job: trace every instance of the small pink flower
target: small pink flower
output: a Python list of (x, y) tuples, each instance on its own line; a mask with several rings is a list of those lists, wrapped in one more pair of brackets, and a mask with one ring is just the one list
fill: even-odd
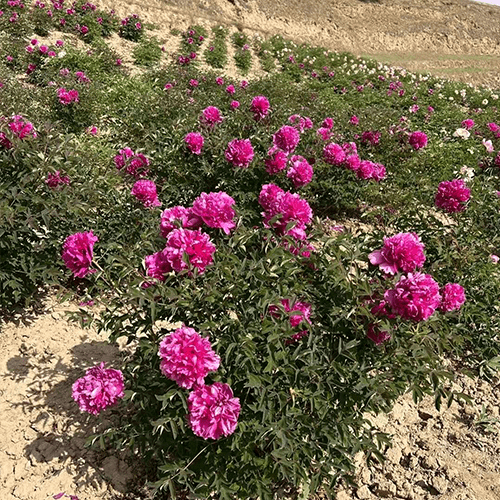
[(454, 283), (448, 283), (443, 287), (441, 291), (442, 299), (439, 309), (444, 312), (448, 312), (460, 309), (463, 304), (464, 304), (466, 299), (464, 289), (461, 285)]
[(372, 340), (377, 346), (391, 339), (391, 334), (386, 331), (381, 331), (375, 324), (371, 323), (368, 327), (367, 333), (366, 337)]
[(274, 148), (269, 151), (269, 158), (265, 159), (266, 171), (269, 175), (273, 175), (278, 173), (286, 168), (288, 160), (287, 154), (283, 151)]
[(220, 112), (218, 108), (213, 106), (209, 106), (202, 111), (202, 115), (200, 118), (201, 123), (207, 125), (211, 127), (215, 126), (215, 124), (222, 123), (223, 119)]
[(200, 133), (194, 132), (190, 132), (185, 136), (184, 141), (191, 153), (197, 155), (201, 154), (204, 143), (204, 137)]
[(67, 106), (73, 103), (75, 103), (79, 102), (79, 94), (77, 90), (76, 89), (66, 90), (66, 88), (59, 88), (57, 92), (58, 97), (59, 101), (62, 105)]
[(311, 182), (313, 175), (313, 170), (312, 166), (308, 163), (306, 159), (301, 156), (293, 156), (290, 161), (292, 165), (287, 173), (287, 177), (291, 179), (296, 189), (304, 186)]
[(351, 116), (351, 117), (349, 121), (350, 124), (354, 125), (358, 125), (359, 123), (359, 118), (355, 115)]
[(416, 150), (423, 148), (427, 145), (428, 140), (426, 134), (420, 131), (416, 131), (412, 133), (411, 134), (409, 138), (409, 144)]
[(254, 151), (251, 143), (249, 139), (235, 139), (230, 141), (225, 152), (225, 157), (233, 166), (247, 169), (254, 157)]
[(235, 89), (234, 85), (230, 85), (226, 87), (226, 92), (231, 95), (233, 95), (235, 93)]
[(60, 171), (56, 171), (55, 173), (49, 173), (45, 182), (50, 188), (55, 189), (59, 187), (60, 186), (68, 185), (70, 184), (70, 180), (68, 176), (61, 176), (61, 175)]
[(230, 104), (231, 108), (235, 110), (239, 108), (240, 106), (240, 102), (235, 100), (233, 100)]
[(157, 207), (162, 206), (158, 198), (156, 186), (154, 182), (150, 180), (138, 180), (134, 185), (130, 193), (137, 198), (146, 208)]
[(469, 130), (473, 128), (475, 124), (474, 120), (470, 119), (466, 119), (461, 122), (462, 127), (466, 129), (467, 130)]
[(270, 105), (268, 99), (264, 96), (257, 96), (253, 98), (251, 104), (250, 109), (254, 115), (254, 120), (258, 121), (266, 117), (269, 113)]
[(498, 263), (500, 259), (500, 257), (494, 254), (491, 254), (490, 257), (491, 262), (494, 264)]
[(338, 144), (334, 143), (330, 143), (324, 147), (323, 152), (324, 161), (329, 164), (333, 165), (338, 166), (342, 165), (345, 160), (346, 155), (342, 147)]
[(173, 88), (173, 84), (169, 82), (165, 84), (164, 87), (165, 90), (169, 90)]
[(221, 77), (217, 77), (216, 80), (215, 79), (217, 85), (223, 85), (224, 83), (224, 79)]
[(465, 186), (465, 182), (461, 179), (456, 179), (452, 181), (444, 181), (439, 184), (438, 190), (435, 196), (435, 205), (439, 208), (441, 208), (450, 213), (455, 213), (464, 211), (466, 207), (465, 204), (470, 198), (471, 190)]
[(492, 153), (494, 150), (494, 148), (491, 140), (487, 140), (483, 138), (482, 141), (483, 146), (485, 147), (487, 152)]

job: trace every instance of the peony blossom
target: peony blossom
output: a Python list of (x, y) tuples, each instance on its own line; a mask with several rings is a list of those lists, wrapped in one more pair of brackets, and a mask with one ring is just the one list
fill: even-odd
[(164, 210), (161, 215), (160, 232), (163, 237), (167, 238), (168, 234), (175, 229), (182, 227), (188, 229), (196, 229), (200, 228), (203, 221), (199, 217), (194, 215), (191, 208), (186, 208), (182, 206), (177, 206)]
[(465, 186), (465, 182), (461, 179), (456, 179), (452, 181), (444, 181), (439, 184), (437, 192), (435, 196), (435, 205), (450, 213), (456, 213), (465, 210), (465, 204), (470, 198), (471, 190)]
[(149, 161), (142, 153), (135, 154), (131, 148), (127, 147), (119, 151), (119, 154), (114, 157), (114, 162), (117, 169), (120, 170), (124, 168), (127, 173), (137, 178), (148, 174), (149, 170), (147, 168), (149, 165)]
[(232, 207), (235, 203), (234, 199), (224, 192), (213, 192), (208, 194), (203, 192), (199, 197), (194, 200), (192, 209), (192, 213), (199, 218), (210, 227), (215, 228), (221, 228), (227, 235), (236, 225), (234, 221), (235, 213)]
[(409, 137), (409, 144), (416, 150), (423, 148), (427, 145), (428, 140), (427, 136), (424, 132), (418, 131), (414, 131)]
[(425, 247), (416, 233), (399, 233), (391, 237), (384, 239), (384, 244), (382, 249), (373, 252), (369, 254), (369, 260), (374, 265), (378, 265), (383, 272), (394, 275), (400, 272), (408, 273), (422, 267), (426, 259), (424, 252)]
[(165, 275), (173, 270), (170, 262), (168, 259), (168, 253), (164, 250), (163, 251), (157, 252), (151, 255), (146, 256), (145, 259), (146, 275), (159, 280), (160, 281), (165, 281)]
[(342, 147), (338, 144), (334, 143), (330, 143), (324, 147), (323, 152), (324, 161), (329, 164), (333, 165), (338, 166), (342, 165), (346, 158), (346, 154)]
[(228, 162), (230, 162), (234, 166), (242, 168), (248, 168), (254, 156), (254, 151), (251, 143), (249, 139), (235, 139), (230, 141), (225, 152), (225, 156)]
[(70, 178), (67, 176), (61, 176), (61, 172), (59, 171), (54, 172), (56, 173), (49, 173), (46, 178), (45, 182), (50, 188), (55, 189), (60, 186), (69, 185), (70, 183)]
[(368, 325), (367, 334), (366, 333), (367, 338), (373, 341), (377, 346), (391, 339), (391, 335), (389, 332), (380, 330), (375, 324), (372, 323)]
[(269, 156), (265, 161), (266, 168), (266, 172), (271, 175), (277, 174), (279, 172), (285, 169), (287, 165), (288, 159), (287, 154), (283, 151), (279, 150), (275, 148), (273, 148), (268, 152)]
[(158, 198), (156, 186), (154, 182), (150, 180), (139, 180), (132, 186), (131, 194), (137, 198), (146, 208), (162, 206)]
[(208, 373), (217, 370), (220, 364), (220, 358), (212, 349), (209, 339), (201, 337), (194, 329), (184, 326), (163, 338), (160, 344), (158, 354), (161, 359), (160, 368), (162, 373), (168, 378), (174, 381), (182, 388), (189, 389), (196, 385), (204, 385), (204, 380)]
[(93, 256), (93, 246), (98, 241), (98, 237), (93, 234), (91, 230), (90, 232), (75, 233), (67, 237), (63, 245), (62, 258), (65, 264), (73, 273), (75, 277), (82, 278), (91, 273), (95, 273), (95, 270), (90, 270)]
[(8, 125), (9, 128), (14, 136), (22, 140), (31, 135), (33, 138), (37, 138), (37, 134), (32, 123), (23, 119), (21, 115), (14, 115), (11, 122)]
[(466, 299), (464, 289), (461, 285), (454, 283), (448, 283), (441, 289), (441, 293), (442, 299), (439, 309), (444, 312), (447, 312), (460, 309), (463, 304), (464, 304)]
[(285, 125), (278, 130), (273, 136), (273, 144), (278, 148), (287, 154), (293, 153), (297, 146), (300, 140), (300, 135), (298, 131), (295, 127)]
[(394, 288), (385, 292), (384, 298), (388, 303), (394, 313), (400, 316), (404, 319), (416, 321), (422, 321), (429, 318), (441, 304), (441, 297), (438, 283), (429, 275), (418, 272), (416, 273), (410, 273), (406, 276), (404, 276), (395, 284)]
[(201, 123), (206, 125), (210, 127), (214, 127), (217, 123), (222, 123), (223, 119), (220, 112), (218, 108), (213, 106), (209, 106), (203, 110), (200, 119)]
[(234, 433), (237, 423), (241, 408), (239, 398), (234, 397), (233, 393), (229, 385), (219, 382), (209, 385), (198, 385), (188, 396), (189, 423), (194, 434), (204, 439), (218, 439), (223, 436), (226, 437)]
[(461, 122), (462, 127), (468, 130), (472, 129), (475, 125), (475, 124), (474, 120), (470, 119), (466, 119)]
[[(287, 313), (291, 313), (289, 319), (291, 327), (297, 327), (304, 321), (311, 324), (310, 318), (312, 306), (306, 302), (296, 301), (291, 304), (289, 299), (281, 299), (280, 301), (284, 309)], [(280, 316), (279, 308), (275, 305), (269, 305), (269, 311), (270, 315), (276, 318)]]
[(326, 128), (326, 129), (330, 130), (332, 129), (334, 125), (334, 121), (333, 118), (328, 117), (324, 119), (322, 123), (322, 127)]
[(367, 180), (372, 179), (378, 182), (386, 177), (386, 172), (385, 167), (381, 164), (375, 163), (368, 160), (362, 160), (356, 170), (356, 174), (359, 179), (363, 179)]
[(292, 157), (290, 161), (292, 165), (287, 173), (287, 177), (291, 179), (296, 189), (304, 186), (311, 182), (313, 175), (313, 170), (312, 166), (308, 163), (306, 159), (301, 156), (296, 156)]
[(257, 121), (263, 119), (268, 115), (270, 106), (268, 99), (264, 96), (257, 96), (253, 98), (251, 104), (250, 109), (254, 115), (254, 119)]
[(85, 376), (76, 380), (72, 386), (72, 397), (78, 403), (80, 410), (96, 415), (108, 407), (117, 403), (119, 399), (124, 398), (124, 381), (123, 374), (120, 370), (112, 369), (106, 369), (104, 361), (102, 363), (87, 370)]
[(191, 153), (196, 155), (200, 155), (204, 144), (204, 137), (200, 133), (194, 132), (190, 132), (185, 136), (184, 141)]
[(57, 90), (57, 92), (58, 98), (60, 103), (65, 106), (67, 106), (73, 103), (79, 102), (79, 94), (77, 90), (75, 89), (68, 90), (62, 87)]

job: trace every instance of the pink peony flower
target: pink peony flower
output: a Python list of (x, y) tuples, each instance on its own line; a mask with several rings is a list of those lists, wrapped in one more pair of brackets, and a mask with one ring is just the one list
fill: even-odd
[(228, 162), (230, 162), (234, 166), (242, 168), (247, 168), (253, 159), (254, 155), (254, 151), (251, 143), (249, 139), (235, 139), (230, 141), (225, 152), (225, 156)]
[[(203, 274), (207, 266), (213, 263), (213, 254), (217, 248), (211, 243), (209, 235), (198, 230), (192, 230), (182, 228), (175, 229), (168, 234), (165, 251), (167, 258), (175, 272), (180, 272), (188, 267), (197, 268), (199, 274)], [(188, 260), (189, 264), (185, 261)]]
[(62, 258), (65, 264), (73, 273), (75, 277), (82, 278), (91, 273), (95, 273), (95, 270), (90, 270), (93, 256), (93, 246), (98, 241), (98, 237), (93, 235), (92, 230), (88, 232), (76, 233), (67, 237), (63, 245)]
[(473, 128), (475, 124), (474, 120), (470, 119), (466, 119), (461, 122), (462, 127), (466, 129), (467, 130), (469, 130)]
[(406, 276), (404, 276), (396, 283), (394, 288), (385, 292), (384, 297), (389, 304), (393, 312), (405, 319), (416, 321), (422, 321), (428, 319), (435, 311), (441, 303), (441, 297), (438, 283), (429, 275), (417, 272), (418, 273), (410, 273)]
[(49, 173), (45, 182), (50, 188), (55, 189), (60, 186), (68, 185), (70, 184), (70, 180), (68, 176), (61, 176), (61, 172), (59, 171), (54, 172), (56, 173)]
[(204, 144), (204, 137), (200, 133), (194, 132), (190, 132), (185, 136), (184, 141), (192, 154), (200, 155)]
[(500, 257), (494, 254), (491, 254), (490, 257), (490, 259), (493, 264), (497, 264), (500, 260)]
[(426, 259), (424, 252), (425, 247), (416, 233), (399, 233), (391, 237), (384, 239), (384, 245), (382, 249), (373, 252), (368, 255), (371, 264), (378, 265), (383, 272), (394, 275), (400, 272), (408, 273), (422, 267)]
[(464, 289), (461, 285), (454, 283), (447, 283), (441, 290), (442, 300), (439, 309), (444, 312), (447, 312), (460, 309), (463, 304), (464, 304), (466, 299)]
[(196, 229), (200, 228), (203, 221), (199, 217), (194, 215), (191, 208), (186, 208), (182, 206), (175, 206), (175, 207), (164, 210), (161, 215), (160, 229), (161, 235), (165, 238), (167, 238), (168, 234), (175, 229), (180, 227), (188, 229)]
[(278, 186), (274, 184), (267, 184), (263, 185), (259, 196), (259, 203), (266, 212), (274, 211), (277, 213), (279, 209), (279, 201), (284, 193), (284, 191)]
[(203, 192), (198, 198), (194, 200), (191, 212), (195, 217), (197, 217), (210, 227), (215, 228), (221, 228), (227, 235), (236, 225), (234, 221), (235, 213), (232, 207), (236, 201), (224, 192), (213, 192), (208, 194)]
[(224, 83), (224, 79), (221, 77), (217, 77), (216, 80), (215, 79), (217, 85), (223, 85)]
[(377, 131), (364, 131), (361, 136), (361, 142), (366, 144), (368, 143), (374, 146), (378, 145), (380, 142), (381, 133)]
[(257, 96), (253, 98), (251, 104), (250, 109), (254, 115), (254, 120), (258, 121), (264, 118), (268, 115), (270, 106), (268, 99), (264, 96)]
[(233, 95), (235, 93), (235, 89), (234, 85), (228, 85), (226, 88), (226, 92), (231, 95)]
[(465, 204), (470, 198), (471, 190), (465, 186), (465, 182), (461, 179), (456, 179), (452, 181), (444, 181), (439, 184), (438, 190), (435, 196), (435, 205), (439, 208), (441, 208), (450, 213), (456, 213), (465, 210)]
[(312, 128), (313, 126), (312, 120), (308, 117), (303, 117), (297, 114), (291, 115), (288, 119), (290, 123), (294, 124), (300, 133), (304, 132), (304, 130)]
[(359, 118), (355, 115), (354, 115), (350, 118), (349, 123), (353, 125), (358, 125), (359, 123)]
[(88, 369), (84, 377), (77, 379), (72, 386), (72, 397), (78, 403), (80, 410), (96, 415), (108, 407), (117, 403), (119, 399), (124, 398), (124, 382), (123, 373), (119, 370), (105, 368), (105, 363), (103, 362), (98, 365)]
[(326, 128), (326, 129), (330, 130), (332, 129), (334, 124), (334, 120), (332, 118), (328, 117), (324, 119), (322, 123), (322, 127)]
[(360, 179), (372, 179), (378, 182), (386, 177), (386, 172), (385, 167), (381, 164), (374, 163), (368, 160), (361, 161), (359, 166), (356, 170), (357, 177)]
[(284, 152), (273, 147), (268, 153), (270, 157), (265, 160), (266, 170), (267, 174), (273, 175), (285, 169), (287, 165), (288, 159), (287, 154)]
[(324, 141), (327, 141), (331, 139), (332, 135), (332, 134), (328, 128), (324, 127), (320, 127), (317, 131), (317, 135)]
[(379, 345), (391, 339), (391, 335), (388, 331), (381, 331), (377, 326), (372, 323), (368, 327), (367, 334), (367, 338), (373, 341), (377, 345)]
[(278, 130), (273, 136), (273, 144), (278, 148), (283, 151), (287, 154), (293, 153), (297, 146), (300, 140), (300, 135), (298, 131), (295, 127), (285, 125)]
[(427, 145), (428, 140), (427, 136), (424, 132), (418, 131), (414, 131), (409, 137), (409, 144), (416, 150), (423, 148)]
[(220, 112), (218, 108), (213, 106), (209, 106), (203, 110), (200, 119), (201, 123), (206, 125), (210, 127), (214, 127), (218, 123), (222, 123), (223, 119)]
[(153, 207), (157, 207), (162, 206), (158, 198), (156, 186), (154, 182), (150, 180), (138, 180), (133, 186), (131, 193), (134, 196), (147, 208)]
[(235, 100), (233, 100), (232, 102), (231, 100), (230, 107), (235, 110), (239, 108), (240, 106), (240, 102)]
[(287, 173), (287, 177), (291, 179), (296, 189), (304, 186), (311, 182), (313, 175), (313, 170), (312, 166), (308, 163), (306, 159), (301, 156), (296, 156), (292, 157), (290, 161), (292, 165)]
[(494, 151), (494, 147), (491, 140), (487, 140), (483, 138), (482, 141), (483, 146), (485, 147), (487, 152), (491, 153)]
[(145, 259), (146, 275), (159, 280), (160, 281), (165, 281), (165, 274), (166, 274), (172, 271), (172, 267), (168, 258), (167, 252), (164, 250), (154, 254), (146, 256)]
[(58, 98), (60, 103), (65, 106), (69, 105), (73, 103), (79, 102), (79, 94), (77, 90), (75, 89), (68, 90), (65, 88), (59, 88), (57, 92)]
[(345, 160), (346, 155), (342, 147), (338, 144), (334, 143), (330, 143), (325, 146), (323, 150), (324, 161), (329, 164), (333, 165), (338, 166), (342, 165)]
[[(284, 309), (288, 313), (293, 313), (289, 315), (290, 326), (294, 328), (304, 321), (311, 324), (310, 317), (312, 308), (311, 304), (306, 302), (296, 301), (291, 305), (289, 299), (281, 299), (280, 301)], [(270, 315), (276, 318), (280, 318), (280, 311), (277, 305), (269, 305), (269, 311)]]
[(137, 178), (148, 174), (148, 169), (146, 168), (149, 164), (149, 160), (141, 153), (135, 154), (131, 148), (127, 147), (119, 151), (119, 154), (114, 157), (114, 162), (117, 169), (120, 170), (125, 167), (125, 171), (129, 174)]
[[(345, 163), (346, 168), (348, 169), (356, 172), (359, 168), (361, 164), (361, 162), (360, 157), (356, 154), (351, 154), (346, 156)], [(372, 169), (372, 174), (373, 176), (374, 169)]]
[(212, 349), (209, 339), (201, 337), (194, 329), (184, 326), (163, 338), (160, 344), (158, 354), (161, 359), (160, 370), (168, 378), (174, 381), (182, 388), (189, 389), (196, 385), (204, 386), (204, 379), (209, 372), (218, 370), (220, 363), (220, 358)]
[(22, 140), (23, 139), (30, 135), (34, 138), (36, 138), (37, 134), (32, 123), (23, 119), (21, 115), (14, 115), (11, 122), (8, 125), (9, 129), (10, 129), (14, 136)]
[(202, 385), (198, 386), (189, 394), (188, 401), (189, 414), (188, 419), (194, 434), (205, 439), (218, 439), (223, 436), (227, 437), (232, 434), (235, 430), (241, 407), (239, 398), (235, 398), (229, 385), (217, 382), (211, 385)]

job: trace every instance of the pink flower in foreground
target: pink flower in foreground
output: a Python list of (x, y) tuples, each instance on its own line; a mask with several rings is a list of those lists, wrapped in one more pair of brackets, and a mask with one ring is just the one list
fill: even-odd
[(278, 148), (288, 154), (293, 153), (297, 146), (300, 140), (300, 135), (297, 129), (291, 126), (285, 125), (278, 130), (273, 136), (273, 144)]
[(68, 90), (65, 88), (59, 88), (57, 91), (58, 98), (60, 103), (65, 106), (69, 105), (73, 103), (79, 102), (79, 94), (77, 90), (75, 89)]
[(428, 319), (435, 311), (441, 303), (441, 297), (438, 283), (429, 275), (417, 272), (418, 273), (410, 273), (406, 276), (404, 276), (395, 284), (394, 288), (385, 292), (384, 297), (389, 304), (393, 312), (399, 315), (404, 319), (416, 321), (422, 321)]
[[(180, 272), (190, 266), (198, 269), (199, 274), (203, 274), (207, 266), (213, 263), (213, 255), (217, 248), (212, 243), (208, 234), (201, 232), (201, 230), (190, 230), (182, 228), (180, 229), (175, 229), (168, 234), (165, 251), (167, 258), (175, 272)], [(189, 263), (186, 262), (186, 258)]]
[(208, 194), (203, 192), (199, 197), (194, 200), (192, 210), (192, 214), (200, 218), (204, 223), (213, 228), (221, 228), (227, 235), (236, 225), (234, 221), (235, 213), (232, 207), (235, 203), (234, 199), (224, 192), (213, 192)]
[(251, 104), (250, 109), (254, 115), (254, 119), (257, 121), (263, 119), (268, 115), (270, 106), (268, 99), (264, 96), (257, 96), (253, 98)]
[(146, 256), (145, 259), (146, 275), (159, 280), (160, 281), (165, 281), (165, 274), (166, 274), (172, 271), (172, 267), (168, 258), (167, 252), (164, 249), (163, 251), (157, 252), (151, 255)]
[(54, 189), (58, 187), (59, 186), (69, 185), (70, 184), (70, 180), (68, 176), (61, 176), (61, 172), (59, 171), (54, 172), (56, 173), (49, 173), (45, 182), (50, 188)]
[(194, 434), (205, 439), (218, 439), (223, 436), (227, 437), (235, 431), (241, 407), (239, 398), (234, 397), (233, 393), (229, 385), (217, 382), (211, 385), (202, 385), (198, 386), (189, 394), (188, 401), (189, 414), (188, 419)]
[(384, 244), (382, 249), (373, 252), (369, 254), (369, 260), (374, 265), (378, 265), (383, 272), (394, 275), (400, 272), (408, 273), (422, 267), (426, 259), (424, 252), (425, 247), (416, 233), (399, 233), (391, 237), (384, 239)]
[(200, 155), (204, 144), (204, 137), (200, 133), (194, 132), (190, 132), (185, 136), (184, 141), (192, 154)]
[(339, 166), (345, 161), (346, 155), (342, 147), (338, 144), (334, 143), (330, 143), (324, 147), (323, 151), (324, 161), (329, 164)]
[(223, 119), (221, 115), (220, 111), (217, 107), (213, 106), (209, 106), (203, 110), (200, 119), (201, 123), (209, 126), (214, 128), (215, 124), (222, 123)]
[(291, 179), (296, 189), (304, 186), (311, 182), (313, 175), (313, 170), (312, 166), (308, 163), (306, 159), (301, 156), (296, 156), (292, 157), (290, 161), (292, 165), (287, 173), (287, 177)]
[(435, 205), (439, 208), (441, 208), (450, 213), (456, 213), (465, 210), (465, 204), (470, 198), (471, 190), (465, 186), (465, 182), (461, 179), (456, 179), (452, 181), (444, 181), (439, 184), (438, 190), (435, 196)]
[(427, 145), (428, 140), (427, 136), (424, 132), (418, 131), (414, 131), (409, 137), (409, 144), (416, 150), (423, 148)]
[(220, 358), (212, 349), (209, 339), (201, 337), (194, 329), (184, 326), (163, 338), (160, 344), (158, 354), (161, 359), (160, 370), (168, 378), (174, 381), (181, 387), (186, 389), (190, 389), (195, 385), (204, 385), (204, 379), (209, 372), (218, 370), (220, 363)]
[(230, 141), (225, 152), (225, 158), (234, 166), (242, 168), (248, 168), (254, 156), (254, 151), (251, 143), (249, 139), (235, 139)]
[(168, 234), (175, 229), (182, 227), (188, 229), (198, 229), (201, 225), (203, 221), (199, 217), (194, 215), (191, 208), (186, 208), (182, 206), (176, 206), (171, 208), (164, 210), (161, 215), (160, 229), (161, 235), (165, 238), (167, 238)]
[(269, 158), (265, 159), (266, 171), (268, 174), (273, 175), (285, 169), (287, 165), (288, 159), (287, 154), (283, 151), (274, 148), (269, 151)]
[(133, 186), (131, 193), (134, 196), (147, 208), (153, 207), (157, 207), (162, 206), (158, 198), (156, 186), (154, 182), (150, 180), (138, 180)]
[(95, 270), (90, 270), (93, 256), (93, 246), (98, 241), (98, 237), (93, 234), (91, 230), (90, 232), (75, 233), (67, 237), (63, 245), (62, 258), (65, 264), (73, 273), (75, 277), (82, 278), (91, 273), (95, 273)]
[(439, 309), (444, 312), (447, 312), (460, 309), (463, 304), (464, 304), (466, 299), (464, 289), (461, 285), (454, 283), (447, 283), (441, 290), (442, 300)]
[(91, 414), (96, 415), (108, 407), (117, 403), (119, 399), (124, 398), (124, 382), (123, 373), (119, 370), (105, 368), (105, 363), (103, 362), (98, 365), (87, 370), (85, 376), (76, 380), (72, 386), (72, 397), (78, 404), (80, 409)]

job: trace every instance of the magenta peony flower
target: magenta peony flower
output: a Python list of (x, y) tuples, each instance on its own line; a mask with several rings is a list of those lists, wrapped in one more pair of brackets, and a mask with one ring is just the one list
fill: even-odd
[[(182, 228), (175, 229), (168, 234), (165, 251), (167, 258), (175, 272), (179, 272), (190, 267), (197, 268), (199, 274), (203, 274), (207, 266), (213, 263), (213, 254), (217, 248), (211, 243), (209, 235), (198, 230), (192, 230)], [(188, 260), (189, 264), (185, 261)]]
[(335, 143), (330, 143), (324, 147), (323, 151), (324, 161), (329, 164), (333, 165), (338, 166), (342, 165), (345, 160), (346, 156), (345, 152), (341, 146)]
[(363, 179), (367, 180), (372, 179), (378, 182), (386, 177), (386, 172), (385, 167), (381, 164), (374, 163), (368, 160), (362, 160), (356, 170), (356, 174), (359, 179)]
[[(361, 161), (360, 157), (356, 154), (350, 154), (346, 156), (345, 163), (346, 168), (353, 171), (357, 171), (361, 165)], [(372, 174), (373, 176), (374, 169), (372, 169)]]
[(61, 104), (66, 106), (71, 104), (74, 102), (79, 102), (79, 94), (77, 90), (75, 89), (68, 90), (65, 88), (60, 87), (57, 91), (58, 99)]
[(235, 213), (232, 207), (235, 203), (234, 199), (224, 192), (213, 192), (208, 194), (203, 192), (199, 197), (194, 200), (192, 209), (192, 213), (202, 219), (204, 223), (213, 228), (221, 228), (227, 235), (236, 225), (234, 221)]
[(149, 171), (146, 167), (149, 165), (149, 161), (142, 153), (135, 154), (132, 149), (127, 147), (119, 151), (119, 154), (114, 157), (114, 162), (117, 169), (120, 170), (125, 167), (125, 171), (129, 174), (137, 178), (147, 175)]
[(266, 212), (270, 211), (274, 211), (277, 213), (279, 209), (279, 201), (284, 193), (284, 191), (278, 186), (274, 184), (267, 184), (263, 185), (259, 196), (259, 204), (263, 207)]
[(327, 129), (330, 130), (333, 128), (334, 122), (333, 118), (328, 117), (324, 119), (322, 123), (322, 127)]
[(439, 309), (444, 312), (447, 312), (455, 310), (459, 310), (466, 300), (465, 295), (464, 289), (461, 285), (454, 283), (447, 283), (441, 290), (442, 300)]
[(441, 304), (441, 297), (438, 283), (429, 275), (418, 272), (416, 273), (410, 273), (406, 276), (404, 276), (396, 283), (394, 288), (385, 292), (384, 297), (389, 304), (393, 312), (405, 319), (416, 321), (422, 321), (429, 318)]
[(411, 134), (409, 138), (409, 144), (416, 150), (423, 148), (427, 145), (428, 139), (426, 134), (420, 131), (416, 131), (412, 133)]
[(161, 215), (160, 229), (161, 235), (165, 238), (167, 238), (168, 234), (175, 229), (182, 227), (188, 229), (197, 229), (201, 227), (203, 221), (199, 217), (194, 215), (191, 208), (186, 208), (182, 206), (175, 206), (175, 207), (164, 210)]
[(327, 141), (331, 139), (332, 135), (332, 134), (328, 128), (324, 127), (321, 127), (317, 129), (317, 134), (323, 141)]
[(209, 339), (201, 337), (194, 329), (184, 326), (163, 338), (160, 344), (158, 354), (161, 359), (160, 370), (168, 378), (174, 381), (182, 388), (189, 389), (196, 385), (204, 385), (204, 379), (209, 372), (218, 370), (220, 363), (220, 358), (212, 349)]
[[(312, 306), (306, 302), (296, 301), (291, 305), (289, 299), (281, 299), (280, 301), (283, 307), (287, 313), (292, 313), (289, 317), (290, 325), (293, 327), (297, 327), (303, 320), (311, 324), (310, 318)], [(269, 305), (269, 311), (270, 315), (279, 319), (280, 313), (278, 306), (274, 305)]]
[(240, 102), (235, 100), (233, 100), (232, 102), (231, 100), (230, 107), (234, 110), (235, 110), (239, 108), (240, 106)]
[(270, 106), (268, 99), (264, 96), (257, 96), (253, 98), (251, 104), (250, 109), (254, 115), (254, 120), (258, 121), (264, 118), (268, 115)]
[(0, 144), (3, 148), (7, 149), (11, 149), (13, 146), (12, 142), (10, 141), (4, 132), (0, 132)]
[(95, 273), (95, 270), (90, 270), (93, 256), (93, 246), (98, 241), (98, 237), (93, 235), (92, 230), (88, 232), (76, 233), (67, 237), (63, 245), (62, 258), (65, 264), (73, 273), (75, 277), (82, 278), (91, 273)]
[(228, 85), (226, 88), (226, 92), (231, 95), (233, 95), (235, 93), (235, 89), (234, 85)]
[(190, 132), (185, 136), (184, 141), (192, 154), (200, 155), (204, 144), (204, 137), (200, 133), (194, 132)]
[(10, 129), (14, 136), (22, 140), (30, 135), (34, 138), (36, 138), (37, 134), (32, 123), (23, 119), (21, 115), (14, 115), (11, 122), (8, 125), (9, 129)]
[(391, 338), (391, 334), (386, 331), (382, 331), (375, 325), (372, 323), (368, 325), (367, 335), (367, 339), (368, 338), (373, 341), (376, 345), (380, 345), (387, 341)]
[(239, 398), (235, 398), (229, 385), (217, 382), (211, 385), (199, 385), (189, 394), (188, 401), (189, 414), (188, 419), (194, 434), (205, 439), (218, 439), (223, 436), (227, 437), (232, 434), (235, 430), (241, 407)]
[(350, 118), (349, 122), (350, 124), (355, 125), (357, 126), (359, 123), (359, 118), (355, 115), (354, 115)]
[(283, 151), (275, 149), (277, 148), (272, 148), (268, 153), (270, 157), (265, 160), (266, 170), (267, 174), (273, 175), (285, 169), (287, 165), (288, 159), (287, 154)]
[(308, 163), (306, 159), (301, 156), (296, 156), (292, 157), (290, 161), (292, 165), (287, 173), (287, 177), (291, 179), (296, 189), (304, 186), (311, 182), (313, 175), (313, 170), (312, 166)]
[(460, 212), (466, 209), (465, 204), (470, 198), (471, 190), (465, 186), (465, 182), (461, 179), (456, 179), (452, 181), (444, 181), (439, 184), (437, 192), (435, 196), (435, 205), (439, 208), (441, 208), (450, 213)]
[(254, 151), (251, 143), (249, 139), (235, 139), (230, 141), (225, 152), (225, 156), (228, 162), (230, 162), (234, 166), (242, 168), (247, 168), (253, 159), (254, 155)]
[(200, 119), (201, 123), (206, 125), (210, 127), (214, 127), (218, 123), (222, 123), (223, 119), (220, 112), (218, 108), (213, 106), (209, 106), (203, 110)]
[(288, 120), (291, 123), (297, 128), (300, 133), (304, 132), (304, 130), (309, 129), (313, 127), (313, 123), (311, 119), (308, 117), (303, 117), (297, 114), (293, 114), (295, 115), (290, 116)]
[(123, 374), (120, 370), (112, 369), (106, 369), (104, 361), (98, 365), (88, 369), (84, 377), (77, 379), (72, 386), (72, 397), (78, 403), (80, 410), (96, 415), (108, 407), (117, 403), (119, 399), (124, 398), (124, 383)]
[(172, 271), (172, 267), (168, 258), (167, 252), (164, 250), (154, 254), (146, 256), (145, 259), (146, 275), (157, 279), (160, 281), (165, 281), (165, 274), (166, 274)]
[(369, 260), (374, 265), (378, 265), (383, 272), (394, 275), (400, 272), (408, 273), (422, 267), (426, 259), (424, 252), (425, 247), (416, 233), (399, 233), (391, 237), (384, 239), (384, 245), (382, 249), (373, 252), (369, 254)]
[(466, 129), (467, 130), (469, 130), (473, 128), (475, 124), (474, 120), (470, 119), (466, 119), (461, 122), (462, 127)]
[(273, 144), (278, 148), (287, 154), (293, 153), (297, 146), (300, 140), (300, 135), (297, 129), (291, 126), (285, 125), (278, 130), (273, 136)]
[(61, 176), (61, 172), (59, 171), (54, 172), (56, 173), (49, 173), (45, 182), (50, 188), (55, 189), (60, 186), (68, 185), (70, 184), (70, 180), (68, 176)]
[(157, 207), (162, 206), (158, 198), (156, 186), (154, 182), (150, 180), (138, 180), (133, 186), (131, 193), (134, 196), (147, 208), (153, 207)]

